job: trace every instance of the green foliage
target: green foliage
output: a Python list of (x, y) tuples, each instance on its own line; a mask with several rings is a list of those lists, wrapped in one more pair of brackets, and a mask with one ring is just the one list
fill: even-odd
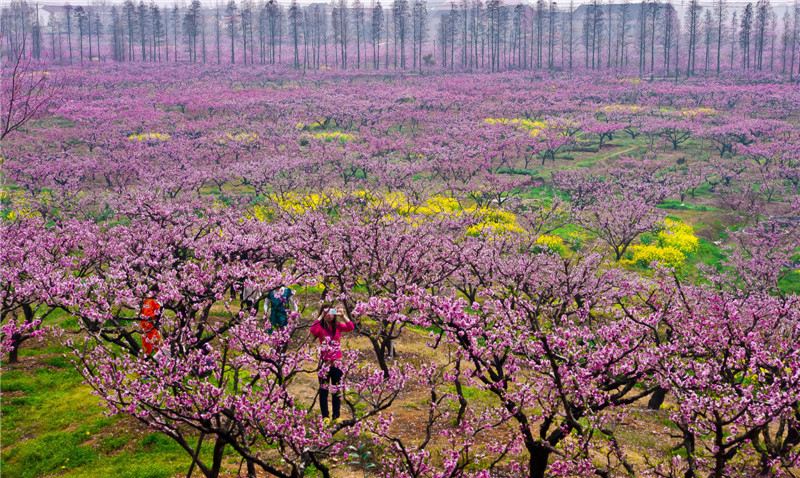
[(534, 169), (514, 168), (503, 167), (496, 170), (497, 174), (510, 174), (525, 175), (533, 177), (538, 177), (538, 170)]
[(110, 456), (96, 460), (70, 472), (66, 476), (78, 478), (90, 478), (111, 476), (123, 478), (169, 478), (179, 474), (184, 475), (188, 467), (188, 461), (185, 456), (177, 455), (172, 452), (165, 453), (156, 451), (145, 453), (134, 453), (123, 451)]
[(519, 194), (519, 198), (530, 199), (553, 198), (557, 196), (563, 200), (568, 200), (569, 198), (567, 194), (563, 192), (559, 191), (555, 191), (551, 183), (546, 185), (532, 188), (527, 191), (523, 193)]
[(719, 267), (722, 261), (725, 257), (718, 246), (704, 239), (699, 238), (699, 244), (697, 250), (693, 253), (689, 255), (689, 260), (694, 264), (702, 263), (711, 266)]
[(779, 281), (778, 285), (781, 291), (786, 294), (800, 294), (800, 270), (795, 270), (786, 275), (784, 278)]
[(115, 211), (113, 210), (106, 204), (102, 210), (97, 212), (91, 211), (88, 214), (89, 217), (94, 220), (95, 223), (102, 223), (107, 221), (115, 216)]
[(319, 470), (312, 464), (305, 469), (305, 475), (303, 476), (311, 477), (315, 477), (319, 476)]
[[(40, 359), (43, 364), (32, 373), (12, 369), (4, 371), (0, 388), (3, 394), (2, 409), (2, 454), (0, 458), (3, 476), (27, 478), (54, 475), (91, 478), (108, 476), (136, 478), (167, 478), (186, 471), (190, 460), (187, 454), (173, 441), (159, 432), (139, 435), (119, 432), (120, 417), (106, 417), (98, 399), (90, 394), (90, 388), (82, 384), (80, 376), (64, 356), (62, 346), (43, 349), (25, 349), (21, 355), (36, 356), (51, 354)], [(202, 448), (203, 457), (211, 457), (214, 444), (209, 440)]]
[(159, 447), (157, 448), (168, 447), (175, 444), (170, 438), (158, 433), (152, 433), (145, 436), (143, 440), (141, 440), (140, 445), (141, 445), (140, 449), (142, 450), (147, 449), (153, 447)]
[(164, 465), (147, 461), (147, 457), (140, 457), (143, 461), (133, 466), (120, 475), (121, 478), (168, 478), (174, 475), (174, 469)]
[(365, 478), (369, 476), (368, 471), (375, 468), (377, 466), (373, 462), (373, 453), (367, 449), (365, 444), (362, 443), (357, 446), (348, 446), (347, 450), (349, 461), (348, 463), (352, 466), (357, 466), (361, 468)]
[[(43, 348), (23, 347), (19, 352), (19, 357), (29, 357), (45, 355), (56, 354), (61, 354), (65, 353), (70, 350), (65, 347), (56, 345), (57, 346), (52, 346)], [(39, 343), (35, 342), (31, 342), (34, 343)]]
[[(489, 402), (493, 401), (496, 397), (491, 391), (486, 390), (482, 390), (478, 388), (470, 386), (462, 385), (462, 394), (468, 401)], [(456, 390), (455, 386), (451, 386), (449, 392), (449, 393), (456, 394)]]
[(75, 317), (71, 317), (61, 322), (60, 326), (65, 329), (78, 330), (80, 329), (79, 322), (77, 318)]
[(117, 435), (116, 434), (104, 437), (99, 440), (99, 447), (101, 451), (108, 453), (123, 448), (128, 442), (132, 440), (131, 436), (127, 434)]
[(44, 359), (44, 363), (52, 366), (58, 368), (68, 368), (72, 366), (70, 362), (66, 357), (62, 356), (55, 356), (49, 357)]
[(683, 210), (702, 211), (722, 211), (721, 209), (713, 207), (705, 206), (698, 206), (690, 203), (684, 202), (677, 200), (665, 200), (660, 204), (655, 207), (663, 209)]

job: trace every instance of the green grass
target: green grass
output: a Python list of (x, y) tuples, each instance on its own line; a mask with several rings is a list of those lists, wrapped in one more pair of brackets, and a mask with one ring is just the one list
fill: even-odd
[(698, 206), (690, 203), (684, 202), (677, 200), (665, 200), (664, 202), (656, 206), (656, 207), (664, 209), (682, 210), (703, 211), (722, 211), (721, 209), (713, 207), (703, 206)]
[[(116, 476), (134, 478), (142, 477), (147, 478), (167, 478), (173, 476), (177, 473), (184, 474), (188, 468), (190, 461), (187, 454), (176, 444), (170, 439), (158, 433), (150, 433), (143, 436), (123, 435), (118, 437), (113, 435), (100, 440), (98, 449), (111, 455), (103, 456), (67, 474), (66, 476), (77, 477)], [(134, 445), (128, 449), (114, 453), (130, 443)], [(210, 445), (202, 447), (209, 455), (211, 450)]]
[(547, 185), (531, 188), (524, 192), (517, 195), (523, 199), (542, 199), (553, 198), (557, 195), (562, 199), (566, 200), (569, 198), (565, 193), (555, 190), (552, 185), (549, 184)]
[(99, 453), (91, 448), (80, 445), (87, 435), (82, 429), (74, 432), (54, 432), (41, 435), (34, 439), (23, 441), (3, 455), (3, 471), (9, 475), (24, 478), (31, 478), (80, 467), (98, 459)]
[(19, 357), (29, 357), (53, 354), (62, 354), (68, 352), (69, 348), (58, 345), (48, 346), (43, 348), (34, 346), (34, 344), (37, 344), (36, 339), (32, 339), (23, 344), (19, 351)]
[[(462, 385), (462, 394), (469, 402), (473, 401), (487, 403), (492, 403), (497, 397), (495, 394), (487, 390), (482, 390), (478, 388), (465, 385)], [(456, 391), (455, 386), (451, 386), (449, 392), (455, 395)], [(457, 409), (457, 403), (455, 405)]]
[[(186, 452), (166, 436), (156, 433), (129, 431), (120, 428), (123, 418), (106, 416), (98, 398), (92, 395), (88, 386), (82, 384), (80, 376), (62, 353), (67, 350), (61, 347), (22, 350), (20, 356), (42, 356), (39, 367), (31, 373), (17, 369), (10, 369), (5, 363), (0, 388), (2, 395), (2, 452), (0, 463), (4, 476), (26, 478), (55, 475), (75, 477), (88, 477), (108, 476), (138, 478), (166, 478), (187, 472), (190, 460)], [(201, 450), (207, 458), (211, 455), (214, 443), (208, 439)]]
[(60, 115), (55, 115), (31, 121), (27, 127), (29, 129), (67, 128), (73, 127), (77, 124), (72, 120)]
[(704, 239), (700, 238), (699, 241), (699, 245), (697, 251), (688, 255), (688, 262), (693, 265), (696, 265), (702, 263), (709, 266), (719, 267), (725, 256), (721, 252), (720, 248), (715, 244)]
[(695, 197), (711, 198), (714, 197), (714, 193), (711, 190), (711, 184), (705, 183), (695, 189)]
[(14, 442), (23, 437), (58, 431), (84, 423), (93, 416), (97, 418), (101, 417), (98, 406), (96, 411), (92, 411), (98, 400), (89, 394), (89, 387), (80, 384), (80, 376), (71, 366), (62, 368), (39, 368), (32, 375), (14, 369), (3, 374), (2, 387), (3, 395), (15, 392), (11, 397), (4, 397), (2, 406), (3, 418), (3, 444)]
[(510, 174), (525, 175), (529, 176), (534, 177), (538, 176), (538, 169), (510, 168), (503, 168), (499, 168), (497, 171), (498, 174)]
[(2, 457), (3, 470), (8, 476), (35, 477), (83, 466), (98, 459), (99, 451), (80, 445), (102, 429), (113, 425), (118, 420), (104, 416), (96, 398), (89, 394), (89, 387), (80, 383), (80, 377), (63, 356), (45, 358), (44, 363), (50, 366), (40, 368), (31, 374), (16, 370), (7, 371), (3, 374), (2, 389), (4, 396), (2, 407), (2, 442), (4, 450)]
[(792, 294), (790, 293), (800, 294), (800, 270), (795, 270), (786, 275), (784, 278), (779, 281), (778, 285), (781, 291), (786, 294)]

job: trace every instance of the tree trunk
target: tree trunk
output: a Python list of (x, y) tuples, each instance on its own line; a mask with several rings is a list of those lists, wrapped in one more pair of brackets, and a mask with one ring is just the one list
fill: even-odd
[[(461, 425), (465, 411), (466, 413), (467, 402), (463, 394), (462, 385), (459, 377), (455, 381), (455, 385), (456, 391), (458, 398), (459, 403), (459, 407), (456, 420), (456, 426)], [(460, 377), (461, 369), (461, 363), (459, 359), (456, 364), (456, 369)]]
[(212, 462), (212, 468), (206, 478), (218, 478), (220, 473), (223, 456), (224, 448), (226, 443), (224, 439), (218, 436), (214, 446)]
[(529, 460), (529, 474), (530, 478), (544, 478), (548, 463), (550, 451), (546, 448), (537, 444), (528, 444), (527, 446), (530, 455)]
[(13, 334), (11, 340), (11, 348), (9, 352), (8, 358), (9, 364), (14, 364), (18, 363), (18, 355), (19, 347), (21, 343), (21, 338), (22, 340), (21, 334)]
[(667, 390), (661, 387), (657, 387), (651, 396), (648, 402), (648, 408), (652, 410), (659, 410), (664, 401), (667, 394)]
[[(781, 449), (781, 454), (788, 454), (791, 449), (799, 444), (800, 444), (800, 426), (797, 425), (798, 421), (793, 424), (789, 425), (789, 427), (786, 438)], [(795, 404), (795, 410), (794, 415), (796, 420), (800, 419), (800, 408), (798, 408), (798, 404)]]

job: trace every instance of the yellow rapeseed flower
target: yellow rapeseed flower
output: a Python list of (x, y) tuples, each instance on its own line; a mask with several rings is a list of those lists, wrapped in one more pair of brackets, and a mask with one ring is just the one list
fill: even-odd
[(171, 137), (167, 134), (157, 133), (142, 133), (140, 134), (133, 134), (127, 137), (129, 140), (153, 142), (162, 141), (166, 141)]
[(514, 125), (521, 129), (529, 132), (531, 136), (537, 136), (548, 126), (546, 122), (537, 121), (521, 118), (510, 119), (504, 118), (485, 118), (484, 122), (491, 125), (500, 124), (504, 124)]

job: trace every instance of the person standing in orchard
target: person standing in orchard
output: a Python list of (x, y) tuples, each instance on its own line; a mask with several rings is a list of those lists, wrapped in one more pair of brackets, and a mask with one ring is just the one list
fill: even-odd
[(153, 290), (143, 301), (139, 318), (139, 323), (142, 329), (142, 347), (148, 355), (151, 355), (155, 346), (160, 346), (163, 340), (157, 326), (162, 312), (161, 306), (154, 297), (156, 290)]
[(296, 306), (291, 299), (293, 295), (293, 291), (288, 287), (283, 286), (276, 290), (271, 290), (267, 295), (267, 301), (265, 304), (265, 311), (269, 307), (270, 335), (273, 329), (280, 329), (286, 326), (288, 322), (288, 316), (287, 309), (292, 306), (296, 311)]
[[(328, 404), (328, 386), (338, 386), (343, 376), (343, 372), (339, 367), (339, 361), (342, 356), (340, 345), (341, 333), (354, 330), (354, 325), (350, 319), (342, 310), (330, 307), (330, 304), (323, 304), (317, 319), (310, 329), (311, 333), (318, 338), (321, 344), (328, 347), (322, 352), (321, 359), (328, 367), (327, 373), (320, 374), (319, 379), (320, 386), (319, 393), (322, 416), (327, 423), (330, 418)], [(332, 418), (334, 422), (340, 418), (340, 391), (336, 390), (331, 396)]]

